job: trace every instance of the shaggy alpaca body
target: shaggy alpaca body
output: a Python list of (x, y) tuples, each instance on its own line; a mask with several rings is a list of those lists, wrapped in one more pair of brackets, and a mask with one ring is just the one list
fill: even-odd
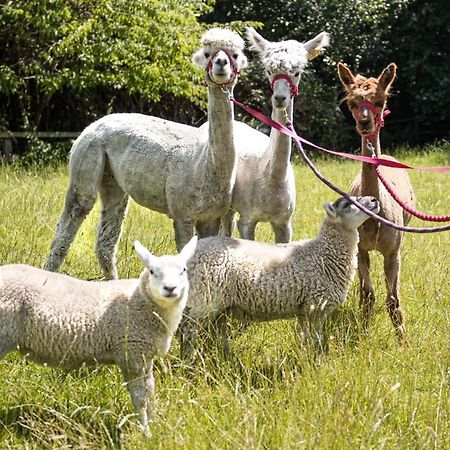
[[(358, 257), (358, 271), (360, 283), (360, 299), (366, 323), (372, 313), (375, 300), (375, 291), (372, 285), (369, 272), (370, 264), (369, 251), (378, 250), (383, 256), (387, 292), (386, 303), (389, 314), (395, 329), (400, 338), (404, 337), (406, 332), (404, 314), (400, 304), (400, 281), (401, 247), (404, 233), (370, 219), (359, 228), (360, 238)], [(377, 79), (355, 75), (344, 65), (339, 63), (338, 67), (340, 79), (347, 92), (346, 100), (356, 122), (356, 128), (362, 139), (362, 154), (366, 156), (381, 156), (381, 150), (379, 133), (383, 114), (390, 87), (396, 75), (396, 66), (392, 62)], [(363, 162), (361, 171), (352, 183), (349, 191), (350, 195), (373, 195), (380, 200), (380, 215), (399, 225), (407, 225), (411, 217), (391, 196), (378, 178), (374, 166)], [(382, 166), (380, 169), (384, 177), (393, 185), (404, 202), (410, 205), (415, 205), (415, 196), (406, 170)], [(387, 159), (396, 160), (391, 157), (383, 155)]]
[(101, 202), (101, 213), (95, 248), (105, 278), (117, 278), (116, 261), (117, 246), (129, 196), (141, 205), (167, 215), (173, 219), (177, 249), (182, 248), (192, 236), (195, 228), (200, 238), (218, 234), (221, 218), (229, 208), (234, 181), (236, 160), (233, 133), (233, 110), (227, 96), (222, 90), (224, 86), (232, 90), (236, 82), (239, 69), (246, 66), (246, 59), (242, 52), (245, 42), (231, 30), (211, 29), (202, 38), (202, 47), (194, 56), (193, 60), (197, 66), (205, 69), (205, 76), (208, 87), (208, 109), (209, 127), (202, 129), (139, 114), (111, 114), (88, 126), (75, 142), (71, 151), (69, 166), (69, 184), (64, 207), (45, 266), (47, 270), (58, 271), (81, 224), (92, 208), (99, 194)]
[[(275, 236), (275, 242), (282, 243), (290, 242), (292, 234), (291, 219), (296, 204), (296, 189), (293, 169), (290, 162), (291, 150), (291, 138), (272, 128), (269, 139), (255, 135), (252, 139), (243, 140), (246, 124), (235, 124), (235, 141), (238, 160), (236, 178), (233, 190), (232, 209), (223, 221), (224, 234), (231, 237), (235, 210), (239, 213), (238, 229), (241, 238), (254, 240), (256, 227), (259, 222), (270, 222)], [(272, 89), (272, 118), (282, 124), (293, 123), (293, 103), (300, 77), (312, 55), (329, 44), (328, 35), (323, 32), (304, 44), (293, 40), (278, 42), (267, 41), (252, 28), (247, 28), (247, 37), (253, 48), (259, 55)]]
[[(189, 265), (190, 294), (180, 327), (182, 356), (191, 360), (196, 344), (196, 336), (200, 330), (210, 324), (214, 324), (223, 338), (225, 350), (228, 346), (225, 329), (228, 314), (244, 323), (291, 318), (297, 318), (303, 339), (311, 338), (316, 345), (322, 345), (322, 325), (325, 318), (344, 301), (355, 273), (358, 236), (357, 228), (369, 217), (349, 201), (341, 197), (334, 203), (325, 205), (327, 216), (323, 222), (319, 234), (315, 239), (276, 245), (253, 241), (220, 237), (213, 237), (199, 241), (196, 252)], [(357, 200), (376, 213), (379, 207), (376, 198), (363, 197)]]
[(134, 247), (146, 266), (139, 279), (92, 282), (80, 280), (65, 275), (53, 273), (25, 265), (9, 265), (0, 267), (0, 358), (12, 351), (18, 351), (35, 361), (66, 369), (77, 368), (84, 364), (104, 363), (119, 365), (143, 429), (148, 432), (148, 419), (153, 409), (154, 381), (152, 369), (153, 357), (167, 353), (186, 304), (189, 286), (185, 263), (194, 254), (197, 238), (193, 237), (179, 255), (155, 257), (137, 242)]

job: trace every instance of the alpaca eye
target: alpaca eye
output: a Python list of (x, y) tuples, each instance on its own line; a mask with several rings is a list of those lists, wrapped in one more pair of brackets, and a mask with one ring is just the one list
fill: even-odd
[(294, 76), (297, 77), (300, 75), (300, 72), (296, 72)]
[(232, 55), (234, 59), (237, 59), (239, 55), (236, 53)]
[(356, 108), (357, 107), (356, 103), (352, 102), (348, 103), (349, 108), (352, 109)]
[(206, 58), (209, 58), (210, 57), (210, 53), (209, 52), (205, 52), (204, 54)]
[(149, 271), (151, 275), (154, 275), (154, 272), (151, 268)]
[(375, 101), (374, 104), (376, 107), (381, 108), (383, 107), (384, 103), (380, 101)]

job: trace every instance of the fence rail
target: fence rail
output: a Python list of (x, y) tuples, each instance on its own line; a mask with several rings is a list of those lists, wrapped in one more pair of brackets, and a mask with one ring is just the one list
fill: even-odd
[(0, 140), (2, 144), (0, 148), (1, 157), (3, 161), (8, 161), (12, 158), (13, 152), (13, 141), (14, 139), (35, 137), (39, 138), (50, 139), (56, 138), (57, 139), (76, 139), (81, 132), (54, 131), (39, 131), (35, 132), (29, 131), (0, 131)]

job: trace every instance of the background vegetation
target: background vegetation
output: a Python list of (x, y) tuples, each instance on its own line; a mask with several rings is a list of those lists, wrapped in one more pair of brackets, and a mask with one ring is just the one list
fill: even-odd
[[(158, 418), (149, 441), (138, 432), (130, 401), (116, 367), (101, 367), (65, 372), (31, 363), (14, 353), (0, 361), (0, 448), (238, 449), (296, 448), (317, 449), (379, 448), (450, 449), (450, 358), (449, 354), (450, 292), (450, 232), (430, 235), (408, 234), (403, 249), (402, 289), (410, 346), (398, 345), (382, 300), (385, 294), (381, 257), (375, 255), (372, 264), (378, 300), (374, 318), (367, 332), (363, 332), (359, 318), (356, 286), (329, 324), (330, 352), (317, 366), (297, 349), (294, 322), (283, 321), (254, 325), (234, 339), (235, 356), (228, 361), (211, 349), (192, 377), (179, 360), (176, 341), (168, 357), (157, 362)], [(189, 62), (204, 29), (218, 22), (242, 31), (244, 21), (262, 24), (261, 33), (272, 41), (290, 38), (305, 41), (324, 29), (332, 34), (332, 47), (313, 62), (301, 85), (295, 113), (297, 129), (321, 144), (350, 149), (358, 147), (346, 110), (339, 107), (341, 92), (336, 76), (336, 62), (343, 61), (364, 74), (376, 75), (392, 60), (400, 66), (390, 105), (392, 111), (383, 133), (383, 144), (417, 144), (442, 139), (440, 144), (396, 150), (400, 159), (416, 165), (450, 165), (449, 129), (450, 43), (449, 10), (446, 0), (391, 0), (287, 0), (236, 2), (225, 0), (1, 0), (0, 5), (0, 130), (81, 131), (88, 123), (110, 112), (138, 111), (196, 125), (205, 120), (205, 94), (201, 76)], [(22, 262), (41, 267), (48, 251), (63, 204), (67, 178), (67, 165), (22, 167), (0, 165), (0, 264)], [(171, 221), (166, 217), (131, 204), (119, 250), (120, 277), (136, 277), (142, 268), (131, 247), (138, 238), (157, 254), (175, 252)], [(298, 205), (293, 222), (295, 239), (315, 235), (323, 216), (322, 203), (336, 196), (314, 178), (310, 170), (295, 158)], [(98, 204), (82, 225), (62, 270), (83, 279), (99, 278), (100, 272), (93, 250)], [(411, 176), (421, 209), (437, 214), (449, 214), (448, 175), (412, 171)], [(256, 61), (241, 77), (235, 95), (268, 113), (270, 109), (268, 85)], [(27, 162), (56, 162), (67, 157), (68, 143), (51, 144), (32, 138), (27, 143)], [(358, 171), (358, 163), (319, 160), (323, 173), (344, 188)], [(268, 226), (259, 227), (256, 239), (272, 241)], [(13, 149), (25, 151), (22, 140)]]
[[(318, 367), (296, 347), (295, 321), (282, 321), (252, 326), (233, 340), (235, 357), (228, 361), (213, 351), (204, 354), (204, 359), (191, 378), (178, 359), (178, 347), (176, 341), (167, 358), (157, 361), (158, 420), (152, 427), (153, 437), (147, 441), (138, 431), (129, 398), (116, 367), (105, 367), (68, 372), (29, 363), (17, 354), (10, 354), (0, 362), (0, 447), (38, 449), (62, 448), (187, 449), (352, 449), (357, 448), (446, 449), (450, 447), (450, 363), (449, 342), (450, 305), (450, 232), (431, 235), (408, 234), (403, 249), (402, 286), (403, 304), (406, 311), (410, 346), (400, 346), (396, 339), (384, 303), (385, 290), (380, 256), (373, 255), (373, 279), (378, 298), (374, 318), (366, 334), (360, 327), (356, 282), (348, 298), (330, 323), (331, 349)], [(41, 266), (48, 251), (63, 203), (67, 179), (66, 168), (18, 170), (10, 166), (0, 166), (0, 259), (2, 264), (20, 262)], [(121, 277), (136, 277), (142, 268), (132, 249), (133, 240), (139, 239), (157, 254), (175, 251), (172, 228), (169, 218), (131, 203), (119, 249), (119, 271)], [(295, 240), (315, 235), (324, 216), (321, 204), (337, 197), (316, 179), (304, 164), (295, 162), (298, 203), (294, 224)], [(63, 266), (63, 271), (85, 279), (100, 277), (100, 272), (93, 250), (98, 204), (82, 226)], [(422, 172), (410, 172), (420, 208), (438, 214), (447, 214), (450, 201), (447, 175)], [(450, 165), (449, 146), (443, 148), (425, 147), (420, 152), (402, 151), (400, 159), (419, 165)], [(318, 164), (323, 173), (341, 186), (347, 186), (360, 167), (356, 162), (323, 161)], [(258, 227), (258, 240), (272, 241), (270, 228)]]
[[(201, 83), (201, 74), (193, 68), (190, 59), (204, 29), (214, 24), (228, 25), (242, 31), (245, 23), (261, 24), (261, 34), (271, 40), (294, 39), (305, 41), (324, 29), (331, 34), (332, 44), (324, 56), (313, 61), (301, 85), (295, 113), (297, 129), (318, 143), (352, 150), (358, 145), (345, 109), (339, 108), (341, 90), (336, 74), (336, 63), (343, 60), (355, 71), (375, 76), (392, 60), (399, 65), (399, 74), (390, 103), (392, 114), (387, 122), (384, 135), (384, 147), (407, 143), (413, 145), (449, 137), (450, 105), (449, 9), (446, 0), (288, 0), (236, 2), (228, 0), (74, 0), (4, 0), (0, 5), (0, 130), (80, 131), (92, 121), (110, 112), (141, 112), (195, 125), (205, 120), (204, 112), (206, 91)], [(241, 77), (236, 92), (238, 98), (269, 113), (269, 87), (258, 63), (254, 63)], [(33, 141), (29, 147), (38, 153), (30, 159), (42, 161), (39, 154), (53, 154), (47, 146), (37, 150)], [(239, 119), (252, 122), (247, 116), (238, 111)], [(67, 155), (67, 145), (58, 154)], [(14, 146), (20, 149), (22, 141)]]

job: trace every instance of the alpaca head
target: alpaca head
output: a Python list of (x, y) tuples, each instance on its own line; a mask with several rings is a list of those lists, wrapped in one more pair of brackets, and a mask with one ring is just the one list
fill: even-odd
[(358, 74), (355, 76), (345, 64), (338, 63), (338, 71), (339, 77), (347, 93), (347, 95), (345, 99), (356, 123), (356, 129), (361, 136), (370, 136), (377, 132), (377, 125), (381, 119), (386, 103), (392, 83), (396, 76), (396, 66), (393, 62), (387, 66), (377, 78), (372, 77), (368, 78)]
[(247, 28), (246, 35), (251, 44), (251, 48), (258, 53), (267, 75), (273, 91), (272, 100), (273, 108), (284, 109), (289, 105), (292, 97), (296, 95), (300, 78), (309, 60), (314, 58), (321, 49), (329, 45), (329, 37), (326, 32), (322, 32), (312, 39), (305, 43), (301, 43), (295, 40), (290, 40), (278, 42), (270, 42), (264, 38), (252, 28)]
[(245, 44), (243, 40), (238, 34), (231, 30), (227, 29), (214, 28), (209, 30), (202, 36), (201, 41), (202, 46), (193, 56), (193, 63), (198, 67), (206, 71), (205, 77), (208, 85), (229, 85), (233, 86), (236, 83), (239, 70), (247, 66), (247, 59), (243, 52)]

